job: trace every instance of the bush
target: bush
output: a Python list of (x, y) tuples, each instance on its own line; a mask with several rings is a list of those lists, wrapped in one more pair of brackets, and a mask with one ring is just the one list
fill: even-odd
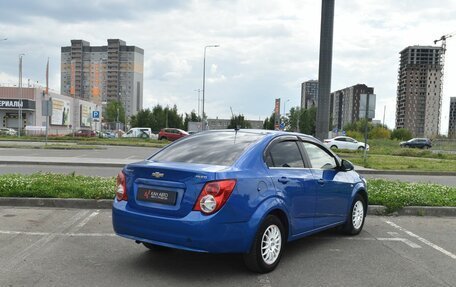
[(400, 129), (395, 129), (391, 134), (391, 139), (406, 140), (408, 140), (412, 138), (412, 133), (408, 130), (404, 128), (398, 128)]
[(391, 136), (391, 131), (386, 128), (379, 126), (375, 126), (369, 133), (369, 138), (372, 139), (389, 139)]
[(357, 131), (348, 130), (346, 133), (346, 136), (351, 137), (359, 141), (363, 141), (364, 139), (364, 138), (363, 134)]

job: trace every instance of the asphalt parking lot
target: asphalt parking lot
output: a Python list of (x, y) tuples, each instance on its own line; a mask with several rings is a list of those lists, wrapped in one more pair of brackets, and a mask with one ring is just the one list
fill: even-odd
[(1, 207), (0, 214), (0, 286), (259, 286), (263, 287), (276, 286), (456, 286), (456, 218), (418, 217), (368, 217), (363, 231), (358, 237), (345, 237), (332, 230), (288, 244), (280, 265), (274, 272), (264, 275), (253, 274), (246, 270), (239, 255), (222, 255), (200, 254), (174, 250), (154, 252), (129, 240), (118, 237), (112, 232), (110, 210), (96, 210)]

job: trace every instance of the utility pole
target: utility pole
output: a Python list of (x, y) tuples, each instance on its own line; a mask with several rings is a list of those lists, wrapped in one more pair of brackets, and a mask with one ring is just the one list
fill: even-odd
[(320, 43), (319, 66), (319, 71), (318, 86), (319, 90), (318, 101), (318, 105), (316, 119), (316, 137), (321, 140), (327, 138), (329, 128), (330, 106), (331, 73), (332, 65), (333, 30), (334, 20), (334, 10), (335, 0), (322, 0), (321, 23)]
[(197, 107), (198, 115), (197, 113), (198, 117), (200, 117), (201, 119), (200, 112), (200, 95), (201, 89), (197, 89), (193, 91), (197, 91), (198, 93), (198, 103)]
[(366, 93), (366, 105), (365, 118), (365, 122), (364, 141), (365, 144), (364, 149), (364, 153), (363, 157), (364, 165), (366, 168), (367, 160), (367, 149), (368, 131), (368, 118), (369, 102), (369, 98), (370, 94), (368, 93)]
[(385, 127), (385, 120), (386, 108), (386, 104), (384, 107), (383, 122), (383, 127)]
[(23, 122), (22, 117), (22, 107), (23, 103), (22, 98), (23, 98), (22, 87), (22, 59), (24, 54), (20, 54), (19, 57), (19, 84), (18, 82), (19, 88), (19, 100), (18, 119), (18, 136), (20, 139), (20, 135), (21, 135)]
[(206, 60), (206, 52), (207, 48), (215, 47), (219, 47), (219, 45), (208, 45), (204, 47), (203, 67), (203, 80), (202, 97), (203, 95), (202, 104), (202, 114), (203, 112), (202, 119), (202, 129), (203, 131), (206, 130), (205, 110), (205, 78)]

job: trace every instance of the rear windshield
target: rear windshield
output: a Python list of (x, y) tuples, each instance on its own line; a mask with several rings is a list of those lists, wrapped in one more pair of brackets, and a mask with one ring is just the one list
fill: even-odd
[(232, 165), (241, 155), (246, 149), (250, 145), (259, 141), (265, 135), (256, 133), (242, 132), (227, 131), (225, 132), (216, 132), (197, 134), (186, 137), (157, 153), (148, 160), (160, 162), (178, 162), (228, 166)]

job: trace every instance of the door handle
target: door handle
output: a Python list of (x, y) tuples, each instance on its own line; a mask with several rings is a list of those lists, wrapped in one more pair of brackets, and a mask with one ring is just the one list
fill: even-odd
[(325, 182), (323, 178), (320, 178), (320, 180), (319, 178), (317, 182), (319, 183), (317, 184), (324, 185)]
[(284, 184), (288, 182), (290, 180), (286, 177), (282, 177), (278, 179), (278, 181)]

